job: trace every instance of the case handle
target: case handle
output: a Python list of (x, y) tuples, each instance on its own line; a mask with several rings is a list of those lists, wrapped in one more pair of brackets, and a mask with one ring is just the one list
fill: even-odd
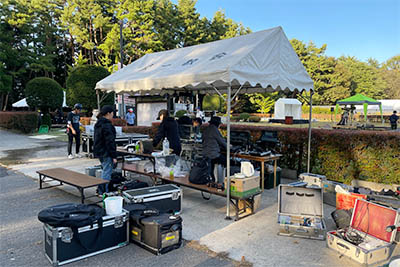
[(337, 246), (341, 247), (347, 250), (350, 250), (350, 248), (344, 244), (337, 242)]
[(297, 227), (296, 232), (302, 233), (306, 233), (309, 231), (306, 229), (302, 228), (298, 228)]

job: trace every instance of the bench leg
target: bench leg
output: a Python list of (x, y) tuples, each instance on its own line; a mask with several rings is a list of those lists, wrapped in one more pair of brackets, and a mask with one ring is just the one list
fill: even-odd
[(81, 196), (81, 203), (84, 204), (84, 200), (85, 198), (84, 193), (84, 189), (83, 188), (79, 188), (79, 189)]
[(230, 200), (233, 205), (235, 209), (235, 221), (238, 221), (239, 219), (239, 209), (238, 204), (239, 206), (239, 201), (234, 199), (232, 199)]
[(42, 176), (43, 175), (39, 174), (39, 189), (42, 189)]

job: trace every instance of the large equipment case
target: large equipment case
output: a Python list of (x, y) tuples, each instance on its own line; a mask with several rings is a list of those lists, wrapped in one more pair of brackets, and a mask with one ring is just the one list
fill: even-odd
[(177, 214), (181, 212), (181, 207), (182, 191), (178, 186), (170, 184), (166, 184), (168, 185), (163, 185), (138, 189), (127, 190), (122, 192), (122, 196), (123, 196), (126, 203), (130, 203), (143, 204), (149, 208), (158, 209), (160, 212)]
[(325, 240), (326, 230), (326, 224), (323, 215), (323, 195), (322, 188), (311, 188), (286, 185), (280, 185), (278, 192), (278, 216), (279, 230), (278, 234), (285, 236), (307, 238), (321, 240)]
[(52, 264), (53, 266), (57, 266), (69, 263), (102, 253), (125, 246), (129, 243), (129, 213), (124, 210), (120, 215), (110, 216), (109, 215), (103, 216), (103, 220), (102, 227), (99, 227), (97, 222), (92, 225), (81, 227), (75, 230), (68, 227), (53, 227), (47, 224), (44, 224), (44, 247), (46, 256)]
[[(396, 244), (393, 242), (395, 238), (397, 230), (394, 226), (399, 223), (399, 215), (396, 210), (357, 198), (352, 215), (350, 227), (347, 229), (341, 229), (334, 231), (327, 232), (327, 246), (341, 254), (350, 258), (365, 266), (379, 264), (383, 263), (389, 259), (395, 248)], [(394, 227), (391, 231), (387, 231), (389, 225)]]
[(130, 228), (130, 240), (149, 251), (157, 255), (163, 254), (180, 247), (182, 243), (182, 219), (179, 215), (161, 214), (148, 217), (144, 217), (138, 213), (133, 212), (130, 216), (131, 225)]

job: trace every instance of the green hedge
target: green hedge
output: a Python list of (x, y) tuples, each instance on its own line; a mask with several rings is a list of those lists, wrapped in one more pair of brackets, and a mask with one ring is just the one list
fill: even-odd
[[(335, 114), (335, 111), (331, 112), (331, 109), (327, 107), (317, 107), (313, 106), (312, 112), (314, 113), (312, 114)], [(303, 105), (302, 108), (302, 113), (305, 114), (309, 114), (309, 106), (305, 105)], [(338, 114), (341, 114), (343, 112), (341, 108), (342, 107), (339, 107)]]
[(24, 133), (30, 133), (36, 130), (37, 130), (38, 122), (38, 113), (36, 112), (0, 112), (0, 127), (3, 127), (7, 129), (12, 129), (20, 131)]

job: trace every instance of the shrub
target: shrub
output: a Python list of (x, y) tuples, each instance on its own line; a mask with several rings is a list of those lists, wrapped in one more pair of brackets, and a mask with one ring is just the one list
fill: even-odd
[(41, 125), (46, 125), (50, 128), (52, 123), (51, 122), (51, 115), (49, 113), (45, 113), (47, 114), (44, 114), (42, 118)]
[[(72, 106), (76, 103), (81, 103), (85, 109), (93, 109), (97, 108), (97, 98), (95, 88), (96, 83), (106, 77), (110, 74), (105, 68), (98, 66), (87, 65), (78, 67), (72, 70), (66, 81), (67, 93), (66, 92), (67, 102), (68, 106)], [(114, 101), (114, 93), (109, 93), (101, 103), (103, 105), (113, 105)], [(103, 98), (104, 93), (100, 93), (100, 98)]]
[(213, 94), (215, 95), (205, 95), (203, 99), (202, 106), (203, 110), (210, 111), (220, 111), (221, 107), (221, 98), (219, 95)]
[(25, 90), (26, 100), (29, 107), (39, 108), (47, 112), (49, 108), (56, 108), (61, 106), (63, 101), (63, 90), (61, 86), (54, 80), (49, 78), (43, 77), (39, 77), (33, 79), (27, 83)]
[(14, 129), (20, 131), (24, 133), (30, 133), (37, 129), (38, 123), (38, 113), (36, 112), (0, 112), (0, 126), (9, 129)]
[(232, 116), (231, 119), (232, 122), (236, 122), (240, 121), (240, 116)]
[(179, 118), (185, 115), (187, 112), (186, 110), (179, 110), (175, 113), (175, 117), (178, 118)]
[(127, 124), (125, 120), (123, 119), (117, 118), (113, 118), (112, 121), (112, 125), (117, 126), (126, 126)]
[(250, 122), (260, 122), (261, 118), (257, 116), (250, 116), (249, 119)]
[(250, 115), (251, 114), (246, 113), (242, 113), (239, 115), (239, 119), (245, 121), (247, 121), (249, 119)]

